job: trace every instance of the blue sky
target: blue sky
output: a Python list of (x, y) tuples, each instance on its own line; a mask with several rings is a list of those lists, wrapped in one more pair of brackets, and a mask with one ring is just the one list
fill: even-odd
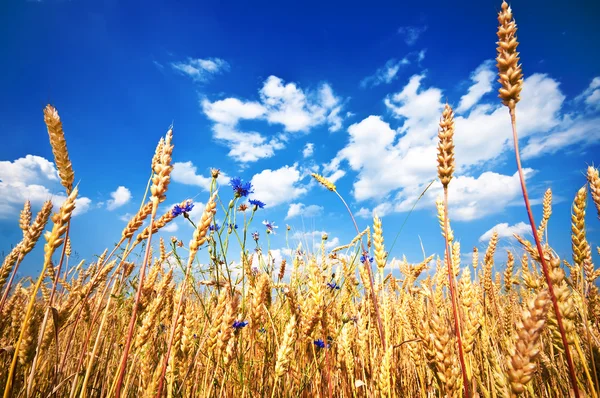
[[(0, 151), (0, 252), (19, 242), (18, 214), (24, 200), (30, 199), (36, 211), (49, 196), (59, 203), (64, 196), (54, 170), (42, 113), (45, 104), (52, 103), (60, 113), (81, 196), (71, 232), (74, 250), (88, 260), (117, 241), (129, 215), (138, 209), (144, 192), (156, 143), (174, 122), (174, 170), (164, 209), (189, 197), (199, 202), (193, 215), (198, 218), (206, 198), (211, 166), (254, 183), (254, 197), (268, 203), (257, 215), (251, 230), (265, 231), (260, 221), (267, 219), (281, 226), (269, 242), (279, 257), (286, 255), (285, 225), (291, 225), (289, 245), (295, 247), (299, 239), (318, 244), (322, 232), (328, 232), (330, 246), (347, 243), (356, 234), (340, 200), (310, 179), (311, 171), (333, 178), (364, 229), (371, 221), (373, 211), (381, 215), (388, 249), (420, 192), (436, 176), (435, 149), (438, 123), (443, 104), (448, 101), (456, 112), (456, 141), (457, 173), (450, 185), (450, 220), (466, 259), (474, 246), (484, 250), (492, 228), (501, 232), (500, 251), (518, 246), (511, 232), (527, 233), (526, 218), (515, 168), (508, 113), (498, 102), (494, 58), (499, 1), (409, 3), (372, 1), (368, 3), (318, 2), (284, 6), (273, 2), (218, 2), (28, 1), (12, 0), (2, 6), (0, 30), (3, 51), (0, 55), (0, 130), (5, 136)], [(550, 242), (560, 255), (570, 260), (570, 206), (577, 189), (584, 184), (587, 165), (600, 163), (600, 70), (597, 53), (600, 28), (594, 19), (600, 6), (592, 2), (517, 1), (511, 4), (519, 29), (521, 59), (526, 80), (516, 115), (531, 196), (538, 205), (546, 187), (553, 190), (555, 202), (549, 226)], [(391, 254), (415, 262), (423, 259), (422, 246), (428, 255), (444, 251), (434, 206), (440, 186), (434, 185), (410, 216)], [(23, 264), (22, 274), (32, 274), (40, 269), (41, 243)], [(161, 236), (175, 235), (187, 242), (193, 229), (180, 220)], [(589, 241), (598, 245), (600, 234), (594, 208), (588, 208)], [(223, 177), (221, 193), (227, 201), (231, 192)], [(539, 222), (541, 205), (533, 206)]]

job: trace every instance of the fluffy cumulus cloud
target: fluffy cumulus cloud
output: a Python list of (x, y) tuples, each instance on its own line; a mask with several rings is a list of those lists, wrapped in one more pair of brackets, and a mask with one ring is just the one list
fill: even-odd
[(115, 191), (109, 195), (113, 198), (107, 201), (107, 209), (111, 211), (120, 207), (128, 203), (131, 198), (131, 194), (130, 190), (123, 186), (119, 186)]
[[(233, 97), (212, 102), (207, 99), (200, 101), (204, 113), (213, 123), (213, 138), (230, 148), (229, 156), (240, 162), (247, 163), (274, 156), (275, 152), (283, 148), (291, 133), (308, 132), (313, 128), (320, 125), (326, 125), (331, 133), (340, 130), (343, 122), (342, 110), (343, 106), (341, 99), (335, 95), (331, 87), (325, 83), (319, 86), (318, 90), (310, 91), (302, 90), (297, 84), (284, 82), (281, 78), (274, 76), (269, 76), (258, 93), (261, 101), (244, 101)], [(281, 126), (283, 133), (273, 137), (257, 131), (247, 131), (239, 126), (240, 122), (246, 120), (260, 120), (272, 125)]]
[[(348, 142), (324, 168), (324, 174), (334, 175), (341, 170), (344, 162), (357, 174), (353, 187), (353, 195), (358, 202), (371, 201), (373, 206), (361, 206), (358, 215), (369, 218), (374, 212), (380, 215), (391, 212), (408, 211), (429, 183), (436, 178), (437, 134), (442, 109), (444, 105), (442, 90), (426, 85), (426, 75), (420, 74), (412, 76), (402, 90), (385, 98), (384, 103), (399, 126), (395, 129), (382, 116), (372, 115), (348, 127)], [(496, 161), (505, 153), (512, 150), (511, 126), (507, 109), (494, 98), (487, 102), (483, 100), (493, 87), (493, 63), (487, 60), (471, 74), (472, 84), (461, 98), (459, 108), (467, 115), (456, 115), (455, 151), (457, 166), (455, 178), (450, 186), (454, 220), (470, 220), (483, 217), (501, 211), (519, 196), (518, 176), (489, 172), (478, 172), (482, 167)], [(580, 147), (600, 140), (600, 118), (590, 113), (567, 113), (564, 108), (565, 98), (557, 81), (544, 74), (534, 74), (525, 79), (521, 99), (517, 109), (517, 120), (524, 158), (531, 158), (563, 149), (569, 146)], [(417, 206), (432, 206), (441, 188), (436, 182)], [(587, 98), (594, 93), (589, 87), (580, 97)]]
[[(29, 200), (34, 208), (40, 208), (44, 201), (52, 200), (56, 210), (63, 204), (66, 199), (64, 188), (60, 185), (57, 172), (53, 163), (42, 157), (31, 155), (11, 161), (0, 161), (0, 199), (0, 218), (13, 218), (18, 219), (20, 211), (25, 201)], [(88, 211), (92, 202), (90, 198), (80, 196), (75, 203), (76, 207), (73, 214), (75, 217)]]
[[(208, 177), (198, 174), (196, 166), (190, 161), (186, 162), (175, 162), (173, 165), (173, 169), (171, 173), (171, 177), (174, 182), (201, 187), (204, 191), (209, 191), (212, 177)], [(226, 183), (229, 178), (224, 172), (220, 172), (219, 177), (219, 181), (222, 183)]]
[(307, 217), (315, 217), (323, 213), (323, 206), (314, 205), (310, 205), (306, 206), (305, 204), (301, 203), (292, 203), (289, 207), (286, 217), (286, 219), (290, 219), (298, 216)]
[(197, 82), (206, 82), (214, 75), (223, 73), (224, 71), (228, 71), (230, 67), (226, 61), (218, 58), (198, 59), (189, 58), (184, 62), (180, 62), (172, 63), (171, 66), (177, 71), (190, 77)]
[(509, 225), (508, 223), (500, 223), (496, 225), (480, 236), (479, 241), (484, 242), (489, 240), (494, 232), (497, 232), (499, 238), (508, 238), (513, 237), (514, 234), (523, 235), (527, 233), (531, 233), (531, 229), (530, 225), (523, 222), (518, 223), (513, 225)]
[(260, 200), (270, 207), (276, 206), (280, 204), (290, 202), (302, 196), (307, 192), (307, 188), (301, 184), (302, 176), (298, 167), (295, 163), (293, 166), (285, 166), (276, 170), (266, 169), (257, 174), (252, 177), (251, 182), (254, 188), (253, 198)]

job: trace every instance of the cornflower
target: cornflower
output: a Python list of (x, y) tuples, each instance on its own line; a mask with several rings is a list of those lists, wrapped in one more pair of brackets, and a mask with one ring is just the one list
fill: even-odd
[(245, 197), (254, 192), (252, 188), (251, 182), (244, 182), (240, 177), (235, 177), (230, 180), (230, 184), (233, 189), (235, 198)]
[(184, 217), (187, 217), (187, 213), (191, 211), (193, 209), (194, 205), (192, 201), (188, 199), (183, 207), (178, 204), (175, 205), (172, 210), (172, 216), (175, 217), (179, 216), (180, 214), (184, 214)]
[(330, 344), (326, 344), (322, 339), (318, 339), (313, 341), (314, 345), (321, 349), (326, 348), (330, 348)]
[(260, 208), (260, 209), (264, 208), (266, 204), (260, 201), (260, 200), (251, 199), (250, 198), (249, 203), (254, 206), (254, 211), (255, 211)]
[(276, 226), (274, 222), (270, 222), (267, 220), (266, 220), (262, 223), (266, 226), (267, 232), (267, 233), (271, 233), (275, 234), (275, 233), (274, 229), (279, 227), (277, 226)]
[(241, 321), (235, 320), (232, 326), (232, 327), (237, 330), (239, 330), (244, 327), (248, 325), (248, 322), (246, 321)]

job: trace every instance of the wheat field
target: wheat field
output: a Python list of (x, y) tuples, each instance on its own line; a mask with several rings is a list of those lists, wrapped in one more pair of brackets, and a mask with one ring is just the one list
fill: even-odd
[[(520, 248), (507, 254), (506, 264), (495, 264), (498, 235), (494, 233), (484, 254), (474, 251), (471, 263), (461, 263), (461, 248), (452, 230), (448, 190), (454, 174), (454, 112), (448, 103), (440, 116), (437, 167), (444, 194), (436, 203), (444, 253), (430, 254), (420, 264), (388, 258), (384, 240), (384, 223), (376, 215), (369, 226), (360, 230), (347, 206), (356, 229), (353, 241), (326, 251), (327, 236), (322, 236), (320, 248), (309, 252), (300, 247), (292, 253), (292, 261), (276, 264), (259, 236), (250, 233), (250, 225), (262, 202), (246, 200), (252, 185), (237, 178), (218, 188), (219, 170), (213, 169), (210, 195), (200, 220), (191, 220), (189, 213), (194, 204), (187, 199), (161, 215), (157, 207), (166, 200), (172, 168), (173, 127), (159, 141), (151, 165), (147, 192), (139, 210), (127, 224), (112, 251), (100, 249), (97, 261), (73, 263), (69, 231), (78, 191), (58, 110), (49, 104), (43, 113), (56, 166), (68, 199), (57, 209), (49, 200), (35, 216), (29, 202), (24, 203), (18, 222), (24, 236), (3, 259), (0, 271), (0, 389), (6, 397), (358, 397), (598, 397), (600, 393), (600, 297), (592, 254), (600, 249), (586, 239), (586, 205), (600, 217), (600, 178), (598, 169), (590, 165), (578, 191), (573, 193), (571, 228), (572, 258), (559, 258), (549, 243), (547, 226), (552, 213), (552, 191), (545, 192), (540, 220), (534, 221), (520, 162), (518, 143), (518, 106), (523, 79), (517, 46), (517, 27), (510, 7), (504, 2), (498, 15), (497, 69), (500, 84), (499, 97), (511, 121), (516, 163), (522, 183), (524, 206), (531, 224), (531, 238), (516, 235)], [(20, 279), (14, 278), (24, 258), (37, 245), (44, 245), (43, 269), (37, 277)], [(194, 234), (166, 241), (155, 234), (179, 216), (194, 225)], [(324, 176), (312, 174), (317, 181), (345, 204), (341, 191)], [(213, 216), (220, 211), (227, 223), (218, 229)], [(201, 264), (197, 258), (200, 249), (208, 253), (209, 264)], [(228, 252), (229, 241), (239, 243), (240, 253)], [(229, 258), (236, 258), (242, 269), (231, 270)]]

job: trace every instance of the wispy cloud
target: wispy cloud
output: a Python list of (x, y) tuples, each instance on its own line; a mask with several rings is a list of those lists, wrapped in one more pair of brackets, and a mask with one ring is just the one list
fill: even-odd
[(471, 74), (471, 79), (473, 83), (466, 94), (461, 97), (459, 105), (456, 111), (459, 112), (465, 112), (479, 102), (484, 95), (492, 91), (493, 87), (492, 86), (497, 73), (493, 68), (495, 69), (494, 62), (490, 60), (483, 63)]
[(399, 60), (395, 58), (388, 60), (384, 66), (377, 69), (375, 73), (363, 79), (360, 84), (362, 88), (378, 86), (382, 84), (389, 84), (397, 79), (399, 73), (402, 68), (407, 66), (414, 62), (419, 63), (425, 58), (426, 50), (422, 50), (418, 52), (411, 52), (401, 59)]
[(398, 33), (402, 35), (406, 44), (410, 46), (414, 45), (422, 34), (429, 28), (425, 25), (421, 26), (404, 26), (399, 28)]
[(400, 59), (402, 60), (392, 59), (388, 60), (384, 66), (378, 69), (374, 74), (369, 76), (365, 78), (361, 81), (361, 87), (372, 87), (377, 86), (383, 84), (388, 84), (397, 78), (398, 73), (401, 67), (405, 65), (409, 65), (410, 63), (407, 58)]
[(289, 207), (287, 214), (285, 218), (290, 219), (299, 216), (310, 218), (311, 217), (315, 217), (322, 214), (324, 208), (322, 206), (314, 205), (310, 205), (306, 206), (305, 204), (301, 203), (292, 203)]
[(307, 143), (302, 151), (304, 159), (312, 156), (314, 151), (314, 144), (312, 143)]
[(190, 77), (197, 82), (206, 82), (216, 74), (220, 74), (229, 70), (230, 66), (228, 62), (219, 58), (195, 59), (189, 58), (184, 62), (179, 62), (171, 63), (172, 67), (179, 72)]

